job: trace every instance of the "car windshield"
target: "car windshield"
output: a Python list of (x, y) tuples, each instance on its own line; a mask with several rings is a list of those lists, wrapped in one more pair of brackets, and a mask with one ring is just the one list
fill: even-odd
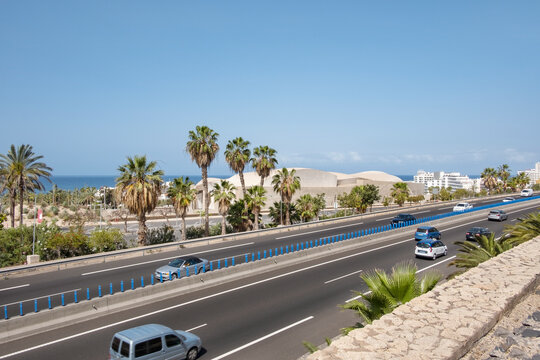
[(423, 242), (421, 242), (417, 244), (417, 247), (420, 248), (428, 248), (432, 247), (427, 243)]
[(470, 229), (469, 232), (475, 232), (473, 233), (480, 232), (484, 229), (478, 227), (474, 227)]
[(173, 260), (167, 265), (174, 267), (179, 267), (184, 263), (184, 259), (178, 259), (178, 258)]
[(490, 211), (490, 214), (497, 215), (499, 214), (499, 211)]
[(457, 207), (463, 207), (466, 205), (462, 203), (460, 203), (455, 206)]
[(428, 229), (418, 228), (417, 231), (419, 233), (428, 233)]

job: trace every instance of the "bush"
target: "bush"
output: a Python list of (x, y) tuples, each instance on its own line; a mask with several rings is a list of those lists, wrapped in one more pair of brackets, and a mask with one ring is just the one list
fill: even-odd
[(201, 238), (204, 236), (204, 227), (202, 226), (192, 226), (186, 228), (186, 239), (190, 239)]
[(172, 242), (176, 240), (174, 233), (174, 229), (168, 225), (164, 225), (160, 228), (156, 229), (151, 229), (147, 232), (145, 242), (146, 245), (151, 245)]
[(0, 266), (4, 267), (22, 264), (26, 261), (26, 255), (32, 253), (32, 228), (24, 225), (21, 229), (20, 227), (0, 230)]
[(59, 214), (59, 210), (58, 207), (54, 206), (51, 206), (49, 210), (55, 215), (58, 215)]
[(118, 250), (127, 248), (127, 243), (119, 229), (111, 228), (112, 229), (95, 230), (91, 233), (89, 238), (90, 246), (93, 252), (104, 252)]
[(52, 260), (62, 258), (66, 258), (90, 254), (92, 252), (88, 238), (84, 233), (72, 231), (65, 233), (57, 233), (42, 244), (41, 252), (43, 260)]

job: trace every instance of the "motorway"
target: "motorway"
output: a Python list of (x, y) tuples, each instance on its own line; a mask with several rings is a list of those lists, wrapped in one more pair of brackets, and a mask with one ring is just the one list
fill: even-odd
[[(0, 359), (7, 354), (9, 358), (32, 359), (57, 358), (63, 354), (82, 359), (105, 358), (111, 335), (116, 331), (146, 323), (161, 323), (177, 329), (191, 330), (202, 338), (205, 351), (201, 359), (294, 359), (306, 352), (301, 343), (304, 339), (319, 345), (326, 337), (338, 336), (340, 328), (354, 324), (357, 320), (352, 311), (340, 311), (337, 306), (353, 297), (351, 290), (367, 291), (358, 275), (376, 267), (388, 270), (399, 261), (414, 260), (420, 270), (434, 268), (446, 275), (455, 270), (446, 266), (458, 251), (453, 241), (464, 240), (464, 231), (473, 226), (487, 226), (500, 235), (505, 224), (486, 221), (488, 210), (482, 210), (487, 215), (479, 220), (471, 220), (478, 212), (461, 216), (458, 222), (439, 227), (443, 234), (443, 240), (449, 249), (449, 254), (436, 260), (414, 259), (412, 234), (415, 228), (410, 226), (410, 232), (363, 248), (340, 253), (266, 273), (143, 306), (5, 344), (0, 351)], [(177, 251), (95, 265), (73, 268), (68, 270), (17, 277), (1, 281), (0, 294), (3, 304), (73, 289), (104, 285), (132, 277), (147, 276), (168, 257), (176, 255)], [(330, 225), (320, 229), (263, 237), (253, 241), (243, 240), (183, 250), (179, 253), (194, 253), (212, 260), (293, 244), (299, 242), (387, 224), (391, 216), (386, 213), (336, 226)], [(538, 209), (540, 200), (533, 200), (519, 205), (520, 210), (508, 210), (510, 225), (519, 217)], [(418, 209), (412, 213), (419, 217), (451, 211), (451, 205), (446, 204), (427, 210)], [(475, 206), (489, 204), (488, 199), (483, 201)], [(500, 205), (514, 209), (516, 205)]]

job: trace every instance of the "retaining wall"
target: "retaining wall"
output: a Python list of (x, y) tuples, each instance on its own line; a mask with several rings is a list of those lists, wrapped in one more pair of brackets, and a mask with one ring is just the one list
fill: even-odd
[(540, 236), (530, 241), (508, 251), (435, 288), (434, 290), (415, 299), (361, 329), (354, 330), (347, 335), (333, 341), (331, 345), (304, 358), (310, 360), (363, 359), (459, 359), (471, 349), (474, 343), (490, 331), (506, 312), (510, 311), (521, 298), (531, 292), (540, 282)]

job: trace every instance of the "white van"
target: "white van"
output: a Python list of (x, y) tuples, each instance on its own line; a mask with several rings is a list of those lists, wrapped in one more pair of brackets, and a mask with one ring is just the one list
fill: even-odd
[(521, 192), (520, 196), (523, 197), (528, 197), (533, 196), (533, 190), (531, 189), (523, 189)]
[(113, 337), (111, 342), (109, 351), (110, 359), (127, 359), (148, 360), (185, 359), (192, 360), (196, 359), (201, 349), (201, 342), (200, 338), (191, 333), (179, 330), (174, 330), (165, 326), (157, 324), (148, 324), (117, 332)]

